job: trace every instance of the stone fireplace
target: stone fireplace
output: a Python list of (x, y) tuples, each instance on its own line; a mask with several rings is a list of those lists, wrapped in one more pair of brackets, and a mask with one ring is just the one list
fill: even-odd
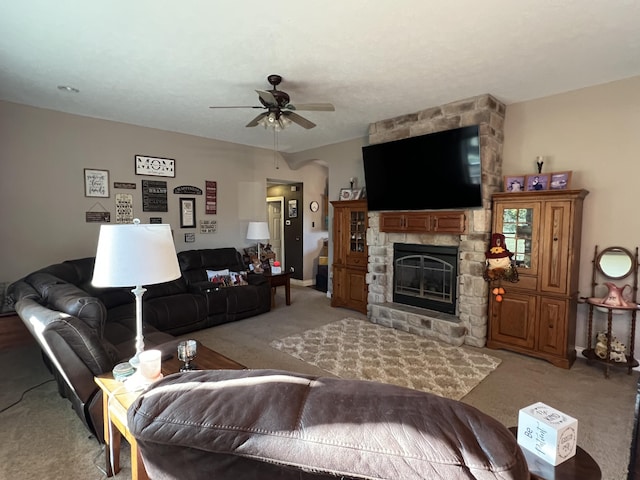
[[(482, 170), (483, 208), (465, 210), (467, 229), (463, 235), (428, 233), (389, 233), (379, 231), (379, 212), (370, 212), (367, 239), (369, 257), (367, 278), (368, 290), (368, 317), (371, 322), (392, 327), (427, 337), (432, 337), (454, 345), (466, 344), (481, 347), (485, 345), (487, 333), (488, 309), (488, 285), (482, 276), (485, 265), (485, 255), (491, 231), (491, 195), (500, 189), (502, 178), (502, 152), (505, 106), (490, 95), (481, 96), (374, 123), (370, 126), (369, 143), (374, 144), (471, 125), (480, 125), (480, 146)], [(434, 286), (417, 285), (405, 275), (401, 280), (405, 294), (416, 297), (416, 288), (428, 297), (452, 297), (448, 311), (436, 311), (431, 303), (407, 302), (394, 293), (395, 271), (394, 252), (396, 244), (424, 245), (455, 252), (456, 261), (453, 285), (443, 283), (441, 292), (435, 293)], [(436, 261), (426, 268), (436, 271), (439, 267)], [(442, 276), (450, 273), (443, 265)]]

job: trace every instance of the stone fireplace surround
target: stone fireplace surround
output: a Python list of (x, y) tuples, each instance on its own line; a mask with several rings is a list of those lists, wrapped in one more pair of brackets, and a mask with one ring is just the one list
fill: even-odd
[[(377, 122), (370, 125), (369, 134), (369, 144), (376, 144), (471, 125), (480, 125), (480, 144), (483, 192), (483, 208), (465, 210), (468, 227), (464, 235), (437, 234), (393, 233), (381, 232), (379, 228), (379, 212), (369, 212), (367, 237), (368, 251), (368, 319), (373, 323), (384, 325), (427, 337), (432, 337), (456, 346), (464, 344), (480, 347), (485, 346), (487, 334), (489, 286), (482, 276), (485, 265), (485, 252), (488, 246), (491, 229), (491, 195), (501, 189), (505, 105), (487, 93), (476, 97)], [(457, 301), (456, 316), (415, 307), (393, 303), (393, 246), (394, 242), (421, 244), (458, 246), (459, 250)]]

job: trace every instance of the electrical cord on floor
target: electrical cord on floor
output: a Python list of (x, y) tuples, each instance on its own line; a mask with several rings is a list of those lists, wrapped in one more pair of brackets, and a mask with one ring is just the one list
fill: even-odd
[(54, 381), (53, 377), (51, 379), (41, 382), (41, 383), (31, 387), (24, 391), (21, 395), (19, 399), (15, 402), (1, 409), (0, 408), (0, 413), (2, 413), (8, 410), (21, 402), (24, 398), (25, 394), (47, 383)]
[(101, 445), (101, 447), (99, 451), (96, 455), (93, 460), (93, 464), (96, 468), (101, 474), (101, 480), (106, 480), (108, 477), (107, 471), (101, 466), (99, 464), (99, 458), (104, 458), (104, 455), (105, 445)]

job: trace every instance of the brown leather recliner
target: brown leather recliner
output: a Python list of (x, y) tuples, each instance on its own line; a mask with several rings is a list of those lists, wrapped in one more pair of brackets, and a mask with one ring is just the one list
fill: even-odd
[(337, 479), (529, 479), (529, 474), (525, 458), (513, 435), (495, 419), (464, 403), (406, 388), (374, 382), (320, 377), (275, 370), (218, 370), (181, 373), (169, 376), (154, 384), (138, 398), (128, 411), (128, 425), (135, 438), (150, 478), (183, 480), (188, 479)]

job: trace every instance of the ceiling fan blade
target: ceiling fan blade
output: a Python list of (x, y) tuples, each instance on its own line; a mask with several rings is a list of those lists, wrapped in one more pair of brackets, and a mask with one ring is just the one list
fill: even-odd
[(294, 112), (288, 111), (281, 114), (285, 116), (293, 122), (305, 128), (305, 129), (309, 129), (313, 128), (317, 125)]
[(266, 105), (273, 106), (277, 106), (277, 101), (273, 94), (271, 92), (263, 90), (255, 90), (258, 94), (260, 98)]
[(309, 103), (305, 104), (295, 104), (297, 105), (290, 104), (286, 105), (285, 109), (300, 111), (335, 111), (335, 107), (329, 103)]
[(208, 107), (212, 109), (225, 108), (245, 108), (262, 109), (266, 107), (261, 106), (210, 106)]
[(265, 112), (260, 114), (247, 124), (246, 127), (254, 127), (258, 125), (260, 120), (265, 117), (268, 116), (269, 112)]

